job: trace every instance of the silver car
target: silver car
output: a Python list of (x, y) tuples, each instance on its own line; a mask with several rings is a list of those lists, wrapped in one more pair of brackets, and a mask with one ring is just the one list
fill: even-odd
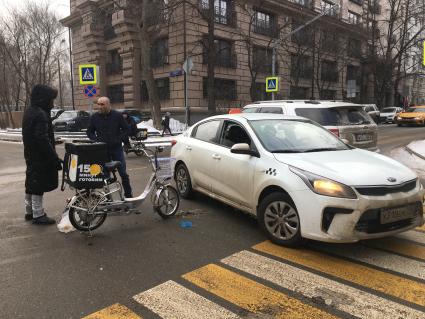
[(377, 145), (378, 129), (376, 124), (368, 114), (363, 109), (361, 105), (339, 101), (319, 101), (289, 100), (279, 100), (277, 101), (268, 101), (258, 102), (245, 106), (242, 110), (243, 113), (274, 113), (301, 116), (312, 120), (320, 124), (351, 145), (355, 147), (374, 151), (378, 150)]

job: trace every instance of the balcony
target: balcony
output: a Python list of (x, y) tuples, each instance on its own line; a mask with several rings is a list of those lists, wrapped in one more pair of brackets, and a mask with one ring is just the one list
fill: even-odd
[[(236, 11), (230, 8), (230, 2), (231, 1), (227, 2), (227, 7), (223, 7), (217, 6), (214, 7), (214, 13), (215, 23), (226, 25), (233, 27), (236, 27)], [(207, 1), (201, 1), (203, 0), (199, 1), (199, 6), (203, 12), (204, 16), (208, 16), (209, 7)]]
[(259, 20), (261, 21), (258, 21), (254, 22), (253, 27), (253, 31), (256, 33), (264, 35), (270, 37), (275, 38), (279, 38), (279, 29), (278, 25), (274, 24), (267, 23), (264, 21)]
[(122, 74), (122, 62), (118, 63), (107, 63), (106, 66), (106, 74), (109, 75), (113, 75)]
[(309, 0), (291, 0), (291, 2), (292, 2), (299, 5), (306, 7), (310, 7), (311, 3), (311, 1)]

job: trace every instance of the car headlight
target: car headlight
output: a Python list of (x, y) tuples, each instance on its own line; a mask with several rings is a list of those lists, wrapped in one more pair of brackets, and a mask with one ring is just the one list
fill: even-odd
[(357, 199), (357, 196), (352, 188), (348, 186), (329, 179), (294, 167), (290, 167), (290, 170), (301, 178), (312, 191), (318, 194), (326, 196), (344, 198), (353, 199)]

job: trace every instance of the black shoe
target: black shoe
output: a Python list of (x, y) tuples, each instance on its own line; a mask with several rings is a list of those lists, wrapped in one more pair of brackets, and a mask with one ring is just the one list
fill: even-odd
[(54, 219), (47, 217), (46, 213), (45, 215), (38, 217), (33, 219), (33, 224), (44, 225), (51, 225), (56, 223), (56, 221)]
[(33, 220), (33, 215), (31, 214), (25, 214), (25, 219), (26, 221), (30, 221)]

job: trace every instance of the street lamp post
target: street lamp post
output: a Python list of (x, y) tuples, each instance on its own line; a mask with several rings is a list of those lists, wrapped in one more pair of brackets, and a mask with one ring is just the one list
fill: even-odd
[[(301, 30), (310, 24), (314, 22), (319, 19), (333, 10), (337, 10), (340, 6), (339, 4), (334, 4), (334, 5), (325, 10), (320, 14), (316, 16), (312, 19), (307, 22), (303, 25), (300, 26), (291, 32), (289, 33), (281, 39), (273, 40), (272, 45), (272, 75), (274, 78), (276, 71), (275, 67), (276, 61), (276, 49), (278, 45), (282, 44), (282, 43), (285, 39)], [(274, 91), (272, 94), (272, 100), (274, 100)], [(314, 73), (312, 76), (314, 77)]]

